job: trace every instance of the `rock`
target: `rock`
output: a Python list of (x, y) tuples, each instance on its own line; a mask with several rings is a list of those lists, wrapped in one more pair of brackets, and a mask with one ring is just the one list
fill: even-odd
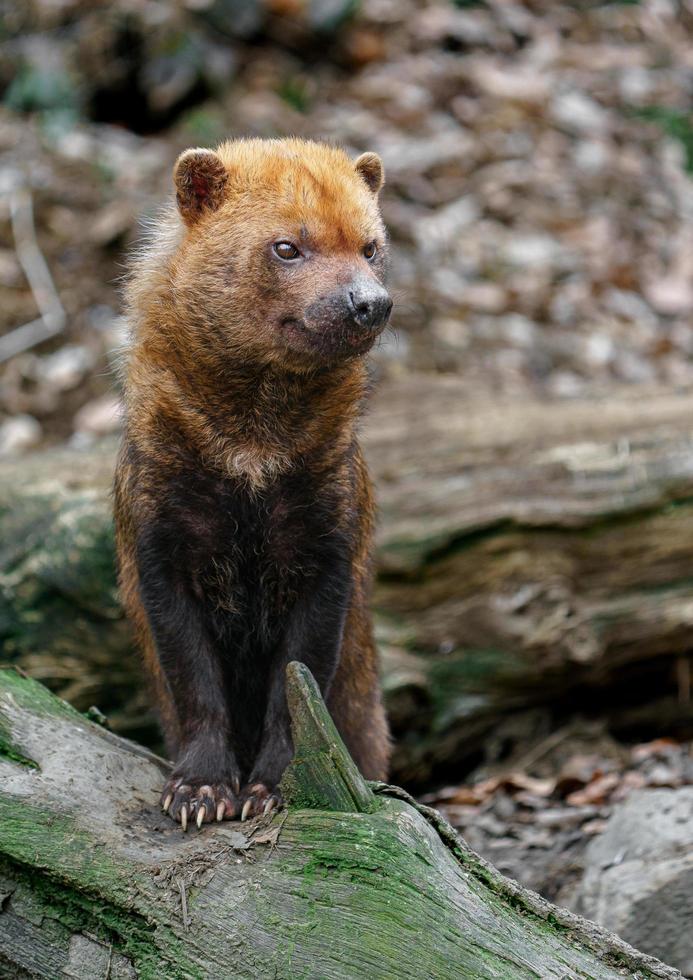
[(122, 424), (122, 408), (120, 400), (114, 395), (105, 395), (105, 396), (88, 401), (76, 414), (74, 418), (74, 428), (77, 433), (86, 434), (90, 436), (103, 435), (114, 432), (119, 430)]
[(461, 320), (450, 317), (442, 317), (436, 319), (431, 325), (431, 331), (434, 337), (443, 344), (458, 350), (463, 350), (469, 345), (470, 339), (470, 331), (468, 325)]
[(376, 149), (388, 163), (388, 174), (393, 178), (408, 172), (424, 173), (436, 167), (457, 163), (474, 151), (474, 140), (467, 132), (458, 127), (449, 126), (430, 138), (425, 135), (410, 137), (398, 132), (382, 133), (376, 141)]
[(507, 304), (507, 295), (504, 289), (495, 283), (488, 281), (481, 281), (467, 285), (464, 295), (465, 305), (476, 311), (484, 313), (498, 313), (504, 310)]
[(0, 457), (15, 455), (23, 452), (38, 445), (42, 437), (42, 428), (40, 424), (34, 417), (24, 414), (19, 414), (8, 419), (0, 425)]
[(83, 379), (86, 373), (94, 366), (95, 358), (92, 352), (84, 345), (66, 345), (54, 353), (37, 358), (35, 369), (37, 379), (43, 382), (53, 389), (60, 391), (66, 391), (75, 388)]
[(680, 969), (685, 976), (693, 977), (693, 786), (676, 789), (649, 789), (637, 791), (615, 809), (604, 832), (590, 843), (585, 855), (585, 875), (570, 903), (573, 909), (616, 932), (626, 941)]
[(559, 398), (574, 398), (584, 393), (586, 384), (585, 380), (575, 373), (570, 371), (554, 371), (551, 376), (548, 386), (549, 392)]
[(474, 81), (484, 93), (498, 99), (536, 104), (542, 104), (551, 92), (551, 80), (546, 74), (534, 69), (530, 66), (516, 71), (509, 72), (506, 65), (492, 63), (488, 61), (481, 61), (472, 67), (472, 76)]
[(588, 363), (596, 367), (602, 367), (606, 365), (613, 359), (615, 348), (612, 338), (607, 334), (597, 330), (586, 339), (585, 348), (585, 358)]
[(613, 364), (615, 374), (620, 378), (631, 383), (651, 382), (656, 376), (654, 365), (643, 356), (632, 350), (624, 350), (618, 352)]
[(683, 313), (689, 313), (693, 307), (693, 289), (687, 279), (674, 276), (668, 276), (646, 285), (645, 293), (648, 300), (657, 311), (664, 315), (673, 315)]
[(581, 135), (593, 136), (605, 132), (608, 128), (608, 113), (595, 101), (583, 92), (575, 91), (566, 91), (555, 95), (551, 105), (551, 115), (555, 123), (569, 132)]
[(311, 0), (307, 5), (306, 14), (307, 21), (313, 29), (322, 33), (334, 33), (339, 27), (353, 12), (353, 6), (350, 0)]
[(530, 348), (535, 341), (537, 330), (536, 325), (526, 317), (520, 314), (510, 314), (497, 319), (497, 328), (504, 344), (520, 348)]
[(477, 219), (479, 215), (478, 203), (471, 197), (463, 196), (452, 203), (439, 209), (429, 216), (421, 219), (413, 230), (418, 244), (423, 254), (432, 256), (444, 254), (452, 248), (458, 241), (463, 230), (471, 226)]
[(650, 307), (643, 298), (634, 292), (612, 288), (605, 291), (603, 300), (605, 308), (626, 320), (634, 323), (645, 324), (653, 329), (657, 327), (657, 318)]
[(634, 66), (623, 69), (619, 81), (619, 89), (621, 97), (626, 103), (641, 105), (646, 103), (651, 94), (654, 87), (653, 80), (649, 72), (643, 66)]
[(575, 152), (575, 162), (579, 170), (588, 175), (594, 176), (605, 172), (610, 162), (610, 152), (604, 141), (593, 139), (587, 139), (578, 142)]
[(564, 251), (560, 243), (550, 235), (540, 234), (526, 234), (516, 233), (509, 237), (502, 250), (502, 257), (508, 263), (519, 268), (541, 268), (560, 264), (560, 260), (564, 257)]

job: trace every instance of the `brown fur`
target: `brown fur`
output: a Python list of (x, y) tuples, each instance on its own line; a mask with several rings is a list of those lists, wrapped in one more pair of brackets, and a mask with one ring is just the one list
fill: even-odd
[[(238, 611), (237, 557), (231, 540), (220, 550), (217, 531), (210, 523), (216, 492), (262, 507), (268, 516), (261, 543), (270, 550), (279, 588), (276, 608), (290, 611), (301, 586), (301, 508), (324, 507), (334, 524), (329, 529), (349, 542), (351, 589), (336, 669), (325, 685), (329, 707), (364, 776), (385, 779), (390, 743), (378, 688), (376, 656), (368, 610), (373, 512), (372, 489), (354, 432), (368, 383), (363, 355), (375, 338), (345, 327), (330, 299), (354, 281), (370, 283), (382, 280), (385, 240), (376, 197), (382, 183), (382, 166), (375, 154), (366, 154), (355, 164), (341, 150), (297, 140), (267, 141), (250, 140), (223, 144), (216, 152), (190, 150), (180, 158), (175, 173), (180, 216), (171, 210), (160, 222), (152, 243), (136, 263), (128, 292), (132, 337), (125, 377), (127, 426), (116, 476), (116, 527), (122, 596), (151, 676), (170, 752), (177, 755), (207, 727), (214, 709), (206, 704), (188, 709), (175, 694), (175, 674), (164, 668), (143, 599), (138, 541), (156, 521), (172, 531), (172, 547), (189, 573), (189, 592), (231, 619)], [(284, 267), (268, 250), (277, 239), (299, 242), (306, 261)], [(284, 490), (299, 478), (315, 497), (297, 504)], [(362, 257), (365, 243), (376, 241), (380, 251), (371, 265)], [(242, 780), (252, 766), (239, 759)], [(223, 667), (211, 665), (212, 678)]]

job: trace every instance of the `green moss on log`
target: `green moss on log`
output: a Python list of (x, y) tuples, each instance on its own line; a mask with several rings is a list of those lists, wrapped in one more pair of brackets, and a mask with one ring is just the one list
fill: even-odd
[(293, 664), (286, 678), (298, 759), (290, 771), (293, 798), (323, 809), (290, 806), (287, 812), (251, 825), (209, 825), (185, 834), (160, 812), (156, 801), (164, 773), (160, 762), (140, 748), (107, 733), (21, 675), (0, 671), (0, 718), (14, 746), (40, 763), (39, 771), (0, 759), (0, 852), (6, 899), (0, 906), (0, 960), (36, 974), (36, 948), (47, 954), (38, 976), (53, 977), (56, 958), (73, 954), (75, 941), (88, 938), (90, 962), (100, 961), (105, 943), (141, 978), (238, 977), (321, 980), (420, 980), (421, 976), (516, 980), (575, 977), (611, 980), (631, 974), (645, 980), (677, 980), (677, 973), (634, 951), (599, 929), (553, 907), (501, 877), (465, 848), (447, 825), (391, 787), (378, 786), (378, 798), (353, 770), (314, 682), (303, 666)]
[(291, 662), (287, 668), (287, 694), (292, 723), (294, 757), (282, 780), (282, 794), (292, 806), (334, 811), (357, 812), (368, 812), (377, 807), (377, 802), (350, 756), (343, 741), (325, 708), (317, 683), (306, 666), (298, 662)]

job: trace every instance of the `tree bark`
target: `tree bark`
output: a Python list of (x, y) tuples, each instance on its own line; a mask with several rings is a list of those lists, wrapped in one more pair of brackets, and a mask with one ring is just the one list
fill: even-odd
[(325, 980), (444, 978), (657, 978), (675, 980), (679, 972), (635, 951), (613, 936), (506, 880), (465, 846), (439, 816), (390, 786), (364, 783), (338, 736), (309, 671), (295, 662), (286, 672), (296, 754), (283, 783), (288, 810), (248, 824), (207, 825), (186, 835), (158, 810), (155, 802), (167, 767), (162, 760), (87, 720), (36, 682), (7, 669), (0, 676), (0, 976), (100, 978), (319, 978)]
[[(690, 545), (693, 536), (693, 392), (631, 387), (601, 400), (469, 402), (458, 378), (408, 377), (378, 391), (362, 436), (378, 488), (380, 510), (374, 603), (383, 658), (385, 690), (397, 740), (393, 773), (410, 784), (421, 783), (476, 754), (506, 751), (572, 711), (598, 710), (619, 731), (691, 731), (689, 681), (693, 610)], [(117, 731), (151, 742), (157, 737), (114, 585), (109, 493), (114, 447), (106, 444), (84, 452), (56, 450), (0, 465), (0, 633), (6, 656), (83, 710), (97, 704)]]

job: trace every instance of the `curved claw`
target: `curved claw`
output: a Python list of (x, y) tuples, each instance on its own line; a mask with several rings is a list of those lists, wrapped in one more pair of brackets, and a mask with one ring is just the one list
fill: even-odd
[(249, 797), (244, 804), (241, 814), (241, 822), (244, 822), (247, 818), (249, 813), (253, 805), (254, 799), (253, 797)]
[(193, 780), (184, 781), (180, 778), (176, 781), (170, 780), (165, 784), (160, 798), (163, 811), (174, 821), (180, 824), (185, 833), (189, 824), (195, 824), (200, 830), (203, 824), (215, 820), (220, 821), (235, 818), (240, 808), (240, 801), (233, 793), (228, 782), (211, 783)]
[(263, 810), (263, 815), (270, 814), (275, 808), (277, 804), (276, 797), (270, 796), (265, 803)]

